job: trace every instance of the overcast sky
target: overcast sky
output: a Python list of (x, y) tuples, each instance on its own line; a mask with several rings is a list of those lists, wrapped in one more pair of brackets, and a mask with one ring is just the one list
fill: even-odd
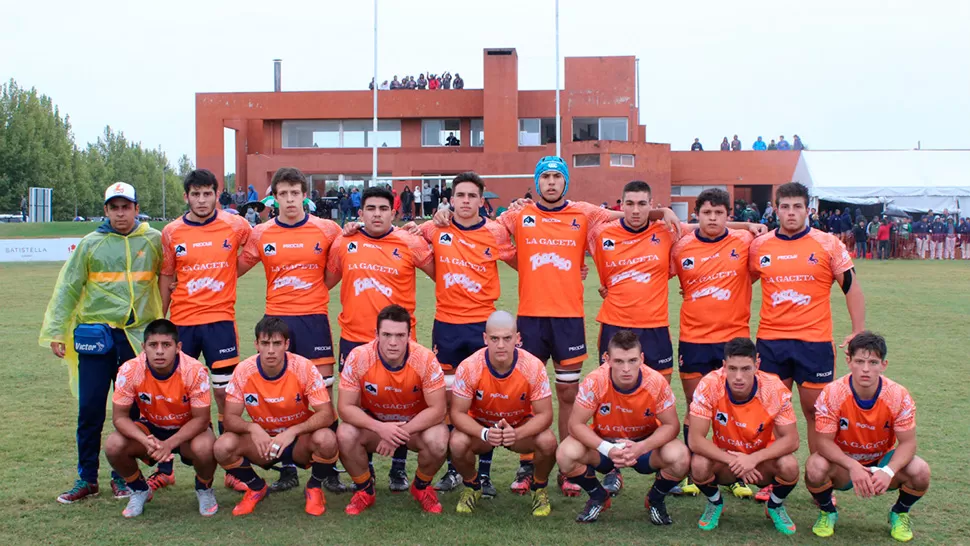
[[(669, 142), (675, 150), (687, 149), (696, 135), (707, 149), (716, 149), (721, 138), (737, 133), (747, 149), (758, 134), (768, 139), (798, 133), (811, 149), (908, 149), (922, 142), (922, 148), (970, 148), (970, 1), (879, 1), (751, 2), (695, 0), (690, 2), (560, 0), (560, 47), (562, 56), (635, 55), (641, 59), (641, 119), (650, 142)], [(0, 76), (49, 95), (71, 119), (78, 143), (93, 141), (107, 124), (148, 147), (162, 146), (173, 164), (182, 152), (194, 158), (194, 93), (272, 90), (272, 58), (283, 57), (283, 90), (365, 89), (373, 71), (373, 10), (371, 1), (170, 1), (163, 3), (53, 0), (46, 2), (10, 2), (3, 8), (4, 22), (0, 40)], [(519, 57), (519, 82), (522, 89), (554, 89), (554, 0), (491, 0), (487, 2), (380, 0), (379, 78), (430, 71), (461, 73), (469, 89), (482, 87), (482, 48), (516, 47)]]

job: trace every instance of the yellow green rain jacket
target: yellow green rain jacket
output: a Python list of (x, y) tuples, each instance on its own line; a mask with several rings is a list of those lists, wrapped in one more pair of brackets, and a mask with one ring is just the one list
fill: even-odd
[(161, 233), (142, 221), (128, 236), (117, 234), (106, 220), (96, 231), (84, 237), (61, 270), (45, 315), (39, 338), (40, 345), (48, 349), (51, 342), (60, 342), (65, 344), (71, 390), (77, 396), (78, 355), (74, 350), (73, 333), (78, 324), (106, 324), (111, 327), (124, 330), (135, 354), (139, 353), (144, 329), (150, 322), (163, 316), (161, 300), (158, 288), (158, 276), (162, 262)]

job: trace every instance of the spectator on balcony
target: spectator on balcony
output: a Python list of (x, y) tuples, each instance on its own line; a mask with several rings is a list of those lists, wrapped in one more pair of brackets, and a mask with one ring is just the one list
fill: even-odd
[(432, 74), (429, 76), (429, 80), (428, 89), (433, 90), (439, 89), (440, 85), (440, 82), (436, 75)]
[(756, 151), (762, 151), (766, 150), (766, 146), (764, 142), (763, 141), (761, 136), (758, 136), (756, 142), (753, 143), (752, 149)]
[(720, 144), (720, 151), (730, 151), (731, 147), (731, 146), (726, 136), (725, 136)]
[(375, 84), (375, 79), (373, 78), (372, 77), (371, 81), (368, 86), (369, 90), (374, 90)]
[(446, 71), (442, 76), (441, 85), (441, 89), (451, 89), (452, 77), (450, 73)]
[(777, 146), (774, 139), (772, 139), (768, 145), (767, 148), (767, 150), (777, 150)]
[(798, 135), (796, 133), (793, 137), (792, 149), (796, 151), (800, 151), (805, 149), (803, 144)]
[(464, 87), (464, 82), (463, 80), (458, 73), (456, 73), (454, 79), (453, 84), (453, 88), (456, 89), (463, 89)]
[(741, 151), (742, 147), (742, 145), (739, 139), (738, 140), (738, 135), (734, 134), (733, 139), (730, 144), (731, 148), (731, 151)]
[(448, 137), (446, 139), (445, 146), (460, 146), (460, 140), (455, 136), (454, 132), (450, 132)]
[(380, 85), (379, 90), (389, 90), (390, 88), (389, 83), (387, 80), (383, 80), (385, 81)]
[(784, 150), (786, 151), (791, 149), (789, 142), (785, 139), (783, 135), (780, 135), (778, 144), (777, 145), (777, 149), (780, 150)]
[(400, 89), (402, 88), (401, 82), (399, 81), (397, 76), (395, 75), (390, 83), (390, 88), (391, 90)]
[(703, 147), (701, 143), (699, 142), (699, 138), (696, 138), (691, 146), (691, 151), (703, 151)]
[(423, 73), (420, 73), (418, 79), (416, 83), (417, 85), (417, 89), (424, 90), (426, 89), (428, 85), (428, 81)]

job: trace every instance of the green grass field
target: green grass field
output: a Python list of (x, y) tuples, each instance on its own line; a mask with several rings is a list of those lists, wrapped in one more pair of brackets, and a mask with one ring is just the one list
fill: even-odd
[[(329, 495), (328, 514), (316, 519), (303, 514), (303, 496), (299, 489), (268, 498), (251, 517), (233, 519), (230, 512), (239, 495), (219, 487), (220, 513), (212, 519), (199, 518), (192, 486), (192, 469), (177, 464), (177, 486), (159, 492), (140, 519), (127, 522), (120, 514), (124, 504), (105, 495), (69, 507), (53, 500), (75, 480), (74, 424), (77, 404), (68, 391), (66, 368), (36, 342), (40, 323), (60, 264), (0, 264), (0, 354), (6, 355), (0, 366), (0, 381), (8, 389), (0, 401), (0, 413), (6, 415), (0, 436), (0, 544), (154, 544), (329, 543), (594, 544), (609, 543), (708, 544), (824, 543), (810, 533), (817, 512), (801, 483), (786, 503), (799, 531), (789, 540), (775, 532), (760, 506), (728, 497), (720, 529), (705, 535), (695, 525), (704, 505), (702, 498), (673, 498), (667, 503), (675, 525), (660, 529), (648, 523), (642, 500), (654, 478), (625, 473), (627, 487), (596, 525), (581, 526), (572, 521), (586, 498), (567, 499), (553, 492), (553, 516), (538, 521), (529, 514), (529, 500), (507, 492), (518, 458), (509, 452), (497, 451), (492, 477), (500, 491), (498, 499), (483, 502), (475, 516), (462, 518), (453, 513), (458, 493), (441, 495), (445, 513), (437, 518), (423, 514), (407, 494), (393, 495), (385, 490), (388, 461), (378, 458), (378, 503), (356, 520), (343, 515), (348, 496)], [(917, 541), (945, 544), (970, 543), (970, 483), (966, 470), (970, 395), (967, 360), (970, 299), (970, 271), (966, 263), (866, 262), (857, 265), (867, 299), (868, 327), (889, 337), (889, 375), (909, 388), (918, 404), (920, 453), (932, 466), (934, 481), (929, 493), (913, 510)], [(850, 493), (839, 493), (840, 516), (835, 542), (861, 544), (891, 543), (885, 516), (896, 495), (860, 502)], [(254, 354), (252, 328), (262, 313), (265, 281), (260, 271), (254, 270), (240, 281), (238, 313), (244, 356)], [(433, 283), (427, 279), (418, 280), (418, 339), (428, 344), (434, 311)], [(587, 343), (595, 348), (597, 326), (594, 318), (600, 301), (591, 275), (586, 289)], [(832, 296), (837, 340), (846, 334), (849, 325), (842, 295), (837, 289)], [(515, 273), (502, 265), (504, 294), (498, 307), (515, 311)], [(676, 340), (679, 298), (675, 284), (670, 283), (672, 334)], [(108, 490), (108, 467), (102, 456), (102, 491)], [(673, 379), (681, 416), (684, 405), (678, 378)], [(753, 304), (755, 323), (760, 302), (757, 289)], [(798, 456), (803, 462), (808, 453), (803, 440)], [(332, 318), (340, 311), (339, 301), (331, 303)], [(412, 454), (408, 468), (412, 474), (416, 463)], [(841, 361), (839, 375), (847, 370)]]
[[(102, 222), (91, 222), (60, 222), (38, 223), (0, 223), (0, 239), (13, 238), (35, 238), (82, 237), (97, 228)], [(150, 222), (151, 226), (161, 230), (164, 226), (165, 222)]]

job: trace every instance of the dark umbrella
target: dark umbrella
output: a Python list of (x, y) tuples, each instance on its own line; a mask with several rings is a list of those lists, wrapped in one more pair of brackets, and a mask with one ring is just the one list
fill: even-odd
[(240, 210), (240, 214), (244, 214), (250, 208), (255, 208), (257, 213), (261, 213), (266, 209), (266, 204), (258, 200), (253, 200), (255, 201), (250, 201), (243, 205)]

